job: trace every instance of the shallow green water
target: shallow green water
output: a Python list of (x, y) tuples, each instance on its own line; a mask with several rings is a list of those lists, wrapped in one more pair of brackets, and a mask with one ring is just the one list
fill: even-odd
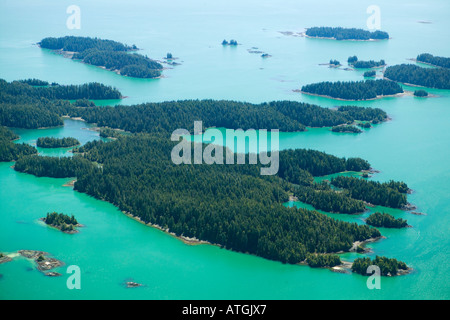
[[(421, 99), (409, 96), (353, 103), (357, 105), (379, 107), (387, 111), (392, 120), (365, 131), (360, 135), (331, 133), (328, 128), (310, 129), (304, 133), (280, 133), (280, 148), (311, 148), (341, 156), (358, 156), (368, 160), (380, 172), (372, 178), (383, 182), (390, 179), (404, 180), (415, 192), (407, 199), (428, 215), (418, 216), (402, 211), (391, 211), (395, 216), (405, 218), (413, 228), (398, 230), (380, 229), (386, 239), (370, 246), (376, 254), (398, 258), (417, 270), (408, 276), (381, 279), (381, 290), (367, 290), (365, 277), (300, 266), (287, 265), (206, 245), (190, 246), (160, 231), (143, 225), (125, 216), (113, 206), (61, 186), (70, 179), (39, 178), (16, 172), (9, 167), (14, 163), (0, 163), (0, 251), (9, 253), (22, 249), (44, 250), (67, 264), (57, 270), (64, 275), (56, 278), (45, 277), (26, 259), (20, 258), (0, 266), (0, 299), (344, 299), (449, 299), (449, 260), (450, 172), (448, 167), (450, 132), (450, 91), (428, 90), (440, 97)], [(356, 55), (361, 59), (385, 59), (388, 64), (404, 63), (423, 52), (450, 57), (448, 12), (450, 5), (447, 1), (409, 2), (378, 1), (381, 10), (382, 28), (390, 33), (392, 40), (372, 43), (324, 41), (282, 35), (279, 31), (302, 31), (305, 27), (324, 25), (366, 28), (366, 9), (372, 2), (352, 1), (337, 6), (330, 0), (307, 5), (293, 1), (217, 1), (212, 4), (199, 1), (164, 1), (113, 3), (106, 1), (78, 1), (82, 15), (81, 30), (66, 29), (66, 8), (74, 3), (67, 1), (1, 1), (0, 9), (0, 76), (8, 81), (26, 78), (35, 78), (67, 84), (96, 81), (119, 88), (127, 98), (104, 104), (207, 98), (240, 100), (256, 102), (286, 99), (308, 102), (330, 107), (347, 104), (328, 99), (301, 95), (291, 91), (313, 81), (362, 80), (362, 71), (335, 70), (319, 65), (333, 58), (345, 63), (348, 56)], [(65, 35), (97, 36), (136, 45), (150, 57), (160, 59), (170, 52), (183, 64), (164, 71), (165, 78), (150, 80), (125, 78), (99, 68), (68, 60), (32, 45), (44, 37)], [(88, 127), (83, 122), (66, 120), (64, 127), (39, 130), (15, 130), (25, 142), (33, 144), (39, 136), (74, 136), (83, 143), (98, 138), (98, 133), (81, 128)], [(85, 226), (79, 234), (68, 235), (46, 227), (37, 221), (50, 210), (73, 214)], [(81, 270), (81, 290), (69, 290), (66, 285), (68, 265), (78, 265)], [(336, 218), (363, 223), (367, 213), (359, 216), (329, 215)], [(224, 39), (237, 39), (241, 45), (236, 48), (222, 47), (220, 43)], [(69, 155), (66, 149), (40, 150), (45, 155)], [(248, 52), (253, 46), (272, 55), (266, 59)], [(130, 279), (146, 286), (126, 289), (122, 283)], [(356, 254), (345, 254), (343, 258), (354, 259)], [(417, 23), (429, 19), (431, 24)]]

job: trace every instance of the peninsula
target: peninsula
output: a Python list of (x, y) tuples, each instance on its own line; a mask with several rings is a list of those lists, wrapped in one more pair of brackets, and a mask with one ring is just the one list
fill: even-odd
[(434, 66), (441, 67), (449, 69), (450, 67), (450, 58), (446, 57), (435, 56), (428, 53), (421, 53), (423, 54), (419, 54), (414, 61)]
[(442, 68), (429, 68), (422, 67), (412, 64), (402, 64), (388, 67), (384, 72), (384, 78), (403, 83), (407, 85), (418, 86), (441, 89), (450, 89), (450, 69)]

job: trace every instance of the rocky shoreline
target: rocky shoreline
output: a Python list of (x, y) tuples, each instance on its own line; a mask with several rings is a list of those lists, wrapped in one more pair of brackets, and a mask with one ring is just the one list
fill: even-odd
[(186, 244), (191, 245), (197, 245), (204, 244), (215, 245), (205, 240), (200, 240), (196, 238), (193, 238), (182, 235), (177, 235), (169, 230), (169, 228), (165, 229), (160, 226), (156, 224), (148, 223), (146, 223), (139, 218), (139, 217), (135, 216), (128, 212), (123, 212), (124, 214), (138, 222), (143, 224), (160, 230), (172, 236)]
[(0, 252), (0, 264), (5, 263), (12, 261), (12, 258), (7, 255), (4, 254)]
[(18, 255), (31, 260), (37, 265), (37, 269), (43, 273), (47, 276), (53, 277), (57, 276), (61, 276), (61, 274), (53, 271), (48, 271), (53, 269), (65, 265), (62, 261), (49, 257), (49, 253), (37, 250), (17, 250)]
[(366, 253), (372, 252), (371, 251), (371, 250), (366, 248), (365, 246), (370, 243), (372, 243), (378, 241), (382, 239), (386, 239), (387, 238), (383, 236), (379, 236), (381, 237), (372, 238), (362, 241), (355, 241), (352, 246), (349, 250), (349, 252)]
[[(49, 254), (46, 252), (35, 250), (19, 250), (18, 253), (22, 256), (28, 259), (32, 259), (37, 265), (38, 270), (45, 273), (45, 272), (50, 270), (61, 266), (65, 264), (61, 261), (56, 259), (48, 257)], [(48, 275), (52, 275), (57, 274), (50, 271)]]

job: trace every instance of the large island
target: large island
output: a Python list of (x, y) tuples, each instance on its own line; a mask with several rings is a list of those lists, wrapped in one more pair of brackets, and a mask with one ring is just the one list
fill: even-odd
[(38, 44), (41, 48), (50, 49), (62, 54), (69, 58), (81, 60), (82, 62), (107, 69), (115, 72), (121, 75), (139, 78), (155, 78), (160, 77), (163, 67), (160, 63), (145, 56), (135, 53), (130, 54), (127, 52), (137, 50), (136, 45), (130, 46), (111, 40), (105, 40), (96, 38), (84, 37), (67, 36), (58, 38), (44, 38)]
[[(261, 164), (248, 164), (249, 155), (245, 155), (245, 164), (213, 165), (174, 164), (171, 160), (171, 153), (176, 144), (171, 138), (171, 133), (178, 128), (192, 129), (194, 120), (202, 119), (206, 127), (277, 129), (288, 131), (302, 131), (308, 126), (329, 126), (362, 121), (383, 121), (387, 116), (381, 109), (345, 106), (335, 110), (304, 103), (285, 101), (256, 104), (232, 101), (190, 100), (112, 107), (78, 106), (56, 99), (50, 99), (49, 106), (56, 116), (66, 115), (79, 117), (103, 127), (126, 130), (133, 133), (108, 142), (90, 141), (78, 149), (79, 155), (58, 158), (32, 155), (20, 157), (14, 166), (15, 170), (39, 176), (58, 177), (76, 177), (74, 189), (115, 205), (122, 211), (146, 224), (159, 228), (180, 238), (207, 242), (229, 249), (291, 264), (304, 263), (319, 267), (335, 266), (340, 261), (336, 253), (349, 251), (358, 243), (381, 238), (380, 230), (368, 226), (336, 220), (314, 210), (290, 208), (284, 205), (293, 194), (300, 196), (304, 187), (314, 205), (323, 208), (332, 200), (329, 210), (355, 213), (363, 211), (368, 194), (361, 201), (348, 192), (336, 192), (328, 182), (316, 183), (314, 177), (349, 171), (363, 172), (370, 169), (370, 164), (361, 158), (341, 158), (318, 151), (301, 149), (279, 151), (279, 173), (271, 176), (260, 175)], [(7, 89), (17, 83), (3, 83), (8, 100), (27, 101), (26, 97)], [(203, 154), (212, 147), (205, 143), (200, 145)], [(405, 187), (402, 182), (392, 182), (392, 188)], [(222, 148), (222, 157), (226, 155), (227, 148), (218, 146), (214, 152)], [(198, 145), (193, 143), (190, 147), (193, 155)], [(23, 120), (24, 127), (32, 118), (26, 116)], [(31, 110), (38, 107), (29, 99)], [(383, 195), (384, 187), (374, 190)]]

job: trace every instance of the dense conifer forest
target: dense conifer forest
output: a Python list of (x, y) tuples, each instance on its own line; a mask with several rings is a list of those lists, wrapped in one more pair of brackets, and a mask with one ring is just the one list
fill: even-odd
[(391, 276), (397, 275), (399, 270), (409, 270), (406, 264), (393, 258), (389, 258), (378, 256), (376, 258), (371, 260), (369, 257), (363, 258), (359, 258), (355, 259), (352, 265), (352, 271), (359, 274), (368, 276), (372, 275), (367, 273), (367, 268), (372, 265), (376, 265), (380, 268), (380, 272), (382, 276), (393, 275)]
[(96, 38), (84, 37), (67, 36), (59, 38), (45, 38), (39, 43), (40, 47), (53, 50), (61, 50), (67, 52), (74, 52), (72, 59), (77, 59), (92, 65), (104, 67), (110, 70), (117, 71), (121, 75), (140, 78), (151, 78), (160, 77), (163, 67), (160, 63), (145, 56), (135, 53), (127, 53), (130, 51), (137, 50), (136, 46), (130, 46), (111, 40), (105, 40)]
[(426, 68), (411, 64), (403, 64), (387, 67), (383, 76), (391, 80), (403, 83), (416, 85), (433, 88), (442, 89), (450, 89), (450, 70), (445, 68)]
[(440, 67), (446, 68), (450, 68), (450, 58), (437, 56), (434, 56), (428, 53), (422, 53), (417, 56), (416, 61), (425, 63)]
[(374, 205), (378, 205), (395, 208), (403, 208), (407, 203), (406, 193), (408, 189), (403, 182), (394, 182), (382, 183), (375, 181), (369, 181), (353, 177), (349, 177), (339, 176), (331, 180), (331, 184), (339, 188), (346, 189), (350, 196), (355, 199), (362, 200)]
[(75, 215), (69, 216), (63, 213), (51, 212), (52, 213), (47, 213), (46, 217), (42, 219), (46, 224), (50, 225), (59, 229), (64, 232), (69, 232), (67, 233), (73, 232), (77, 229), (74, 229), (79, 225), (78, 222), (74, 216)]
[(372, 214), (365, 220), (367, 224), (375, 227), (396, 228), (403, 228), (408, 226), (407, 222), (408, 221), (401, 218), (396, 219), (392, 215), (385, 213), (376, 212)]
[[(84, 157), (58, 158), (32, 156), (21, 158), (15, 165), (16, 170), (41, 175), (59, 177), (76, 175), (75, 189), (114, 204), (121, 210), (138, 217), (145, 222), (155, 224), (176, 234), (205, 240), (236, 251), (245, 252), (288, 263), (297, 263), (305, 260), (308, 253), (330, 253), (349, 250), (354, 241), (359, 241), (380, 236), (379, 230), (335, 220), (313, 211), (288, 208), (281, 205), (288, 200), (289, 182), (277, 176), (261, 176), (257, 165), (175, 165), (171, 162), (170, 153), (173, 146), (166, 138), (139, 134), (104, 143), (98, 141), (88, 143), (81, 148), (84, 153)], [(310, 172), (328, 172), (342, 169), (350, 161), (328, 155), (306, 150), (294, 150), (279, 154), (285, 160), (281, 163), (290, 163), (294, 170), (306, 169)], [(295, 163), (294, 159), (308, 157), (311, 163)], [(355, 160), (362, 165), (367, 166), (365, 161)], [(320, 235), (313, 231), (320, 226)]]
[(0, 162), (14, 161), (23, 156), (27, 155), (36, 154), (37, 152), (36, 148), (24, 143), (20, 144), (13, 143), (12, 140), (18, 139), (19, 137), (9, 129), (3, 126), (0, 126)]
[(372, 70), (370, 71), (368, 71), (364, 72), (363, 76), (366, 77), (375, 77), (376, 75), (376, 71)]
[[(63, 125), (63, 121), (61, 117), (65, 115), (75, 115), (75, 110), (82, 109), (76, 107), (91, 107), (93, 104), (87, 99), (118, 99), (122, 97), (121, 93), (117, 89), (97, 83), (92, 83), (80, 85), (70, 85), (64, 86), (56, 85), (37, 87), (31, 85), (27, 82), (16, 81), (8, 82), (0, 78), (0, 125), (22, 128), (32, 129), (59, 126)], [(76, 100), (72, 105), (68, 100)], [(32, 82), (41, 81), (34, 79)]]
[(38, 177), (48, 177), (59, 178), (76, 177), (81, 171), (85, 171), (89, 172), (93, 165), (90, 161), (78, 156), (70, 157), (61, 157), (43, 156), (31, 155), (33, 156), (21, 157), (16, 161), (14, 168), (15, 170), (20, 172), (32, 174)]
[(358, 128), (354, 126), (350, 125), (342, 125), (338, 126), (333, 126), (331, 130), (334, 132), (351, 133), (360, 133), (363, 131)]
[[(169, 138), (172, 131), (179, 128), (191, 130), (195, 120), (202, 120), (205, 128), (211, 127), (268, 129), (275, 128), (285, 131), (302, 131), (307, 126), (330, 126), (352, 123), (356, 120), (374, 122), (384, 121), (388, 116), (381, 109), (343, 106), (335, 110), (298, 102), (280, 101), (258, 104), (231, 101), (191, 100), (150, 103), (132, 106), (100, 107), (90, 104), (85, 89), (74, 103), (62, 100), (26, 83), (0, 81), (0, 118), (2, 122), (18, 124), (24, 127), (37, 127), (49, 121), (36, 121), (44, 112), (61, 121), (62, 115), (77, 116), (100, 125), (134, 132), (127, 136), (120, 135), (112, 142), (92, 141), (76, 149), (81, 154), (61, 158), (22, 154), (16, 157), (15, 170), (36, 175), (59, 178), (76, 177), (75, 190), (112, 203), (121, 210), (139, 218), (144, 222), (156, 225), (177, 235), (205, 240), (232, 250), (249, 253), (286, 263), (306, 262), (316, 267), (340, 264), (339, 256), (329, 254), (349, 250), (354, 242), (380, 237), (380, 232), (372, 227), (334, 220), (318, 212), (304, 209), (288, 208), (282, 205), (293, 195), (317, 208), (328, 212), (357, 213), (365, 210), (364, 201), (377, 193), (384, 195), (385, 188), (402, 194), (408, 190), (404, 183), (394, 181), (360, 191), (360, 200), (350, 186), (344, 191), (335, 191), (328, 182), (314, 183), (314, 177), (346, 171), (370, 170), (370, 163), (360, 158), (341, 158), (318, 151), (301, 149), (280, 151), (279, 174), (272, 176), (260, 176), (260, 165), (249, 165), (248, 157), (245, 165), (197, 165), (191, 164), (175, 165), (171, 160), (171, 151), (175, 144)], [(4, 141), (10, 143), (16, 136), (3, 129)], [(23, 108), (23, 118), (12, 117)], [(111, 88), (93, 86), (101, 90), (112, 90)], [(55, 86), (51, 85), (41, 90), (50, 90)], [(9, 106), (9, 112), (5, 112), (5, 106)]]
[(101, 128), (99, 133), (100, 137), (107, 138), (116, 138), (121, 135), (120, 134), (118, 131), (110, 128)]
[(428, 96), (428, 92), (424, 90), (420, 89), (421, 90), (415, 90), (414, 92), (414, 96), (421, 97), (426, 97)]
[(401, 86), (394, 82), (382, 79), (377, 80), (372, 80), (352, 81), (342, 82), (344, 81), (331, 82), (327, 81), (323, 82), (304, 85), (301, 89), (302, 92), (312, 94), (347, 100), (361, 100), (374, 99), (380, 96), (393, 95), (399, 93), (403, 93)]
[(368, 61), (358, 60), (357, 56), (352, 56), (347, 59), (349, 66), (350, 65), (355, 68), (370, 68), (381, 67), (386, 65), (385, 61), (383, 59), (379, 61), (370, 60)]
[(315, 127), (331, 126), (348, 123), (356, 120), (379, 121), (387, 117), (385, 112), (379, 109), (356, 107), (342, 108), (337, 111), (315, 105), (290, 101), (277, 101), (259, 104), (221, 100), (184, 100), (156, 103), (149, 103), (131, 106), (99, 107), (80, 110), (77, 115), (89, 122), (94, 122), (103, 127), (119, 128), (131, 132), (171, 132), (178, 128), (184, 128), (192, 132), (194, 121), (203, 121), (203, 128), (216, 127), (222, 127), (232, 129), (278, 129), (284, 132), (304, 131), (306, 126)]
[(333, 213), (352, 214), (362, 213), (366, 210), (365, 205), (362, 201), (351, 198), (345, 193), (337, 192), (329, 188), (324, 188), (321, 186), (311, 185), (313, 186), (300, 186), (294, 189), (294, 195), (299, 200), (305, 203), (312, 205), (315, 209)]
[(36, 143), (37, 147), (46, 148), (63, 148), (72, 147), (80, 144), (80, 142), (76, 139), (72, 137), (57, 138), (51, 137), (41, 137), (39, 138), (38, 138)]
[[(102, 127), (118, 128), (132, 132), (170, 132), (179, 128), (186, 128), (192, 132), (194, 120), (203, 120), (203, 128), (214, 127), (221, 127), (233, 129), (277, 129), (288, 132), (304, 131), (307, 126), (314, 127), (332, 126), (349, 123), (358, 120), (373, 121), (377, 122), (385, 120), (387, 116), (385, 112), (377, 108), (368, 108), (352, 106), (341, 107), (336, 110), (321, 107), (316, 105), (291, 101), (275, 101), (267, 103), (255, 104), (243, 102), (220, 100), (188, 100), (141, 104), (130, 106), (97, 107), (87, 99), (111, 99), (120, 98), (121, 94), (117, 89), (96, 83), (74, 86), (62, 86), (36, 87), (16, 81), (9, 82), (0, 79), (0, 125), (25, 128), (36, 128), (58, 126), (63, 124), (61, 116), (65, 115), (82, 118), (91, 123), (97, 123)], [(76, 100), (73, 104), (61, 99)], [(58, 90), (58, 94), (54, 94), (53, 90)]]
[(338, 40), (380, 40), (389, 39), (389, 34), (386, 32), (377, 30), (377, 31), (372, 32), (361, 29), (354, 28), (332, 27), (311, 27), (306, 30), (306, 35), (310, 37), (327, 38), (332, 38)]

